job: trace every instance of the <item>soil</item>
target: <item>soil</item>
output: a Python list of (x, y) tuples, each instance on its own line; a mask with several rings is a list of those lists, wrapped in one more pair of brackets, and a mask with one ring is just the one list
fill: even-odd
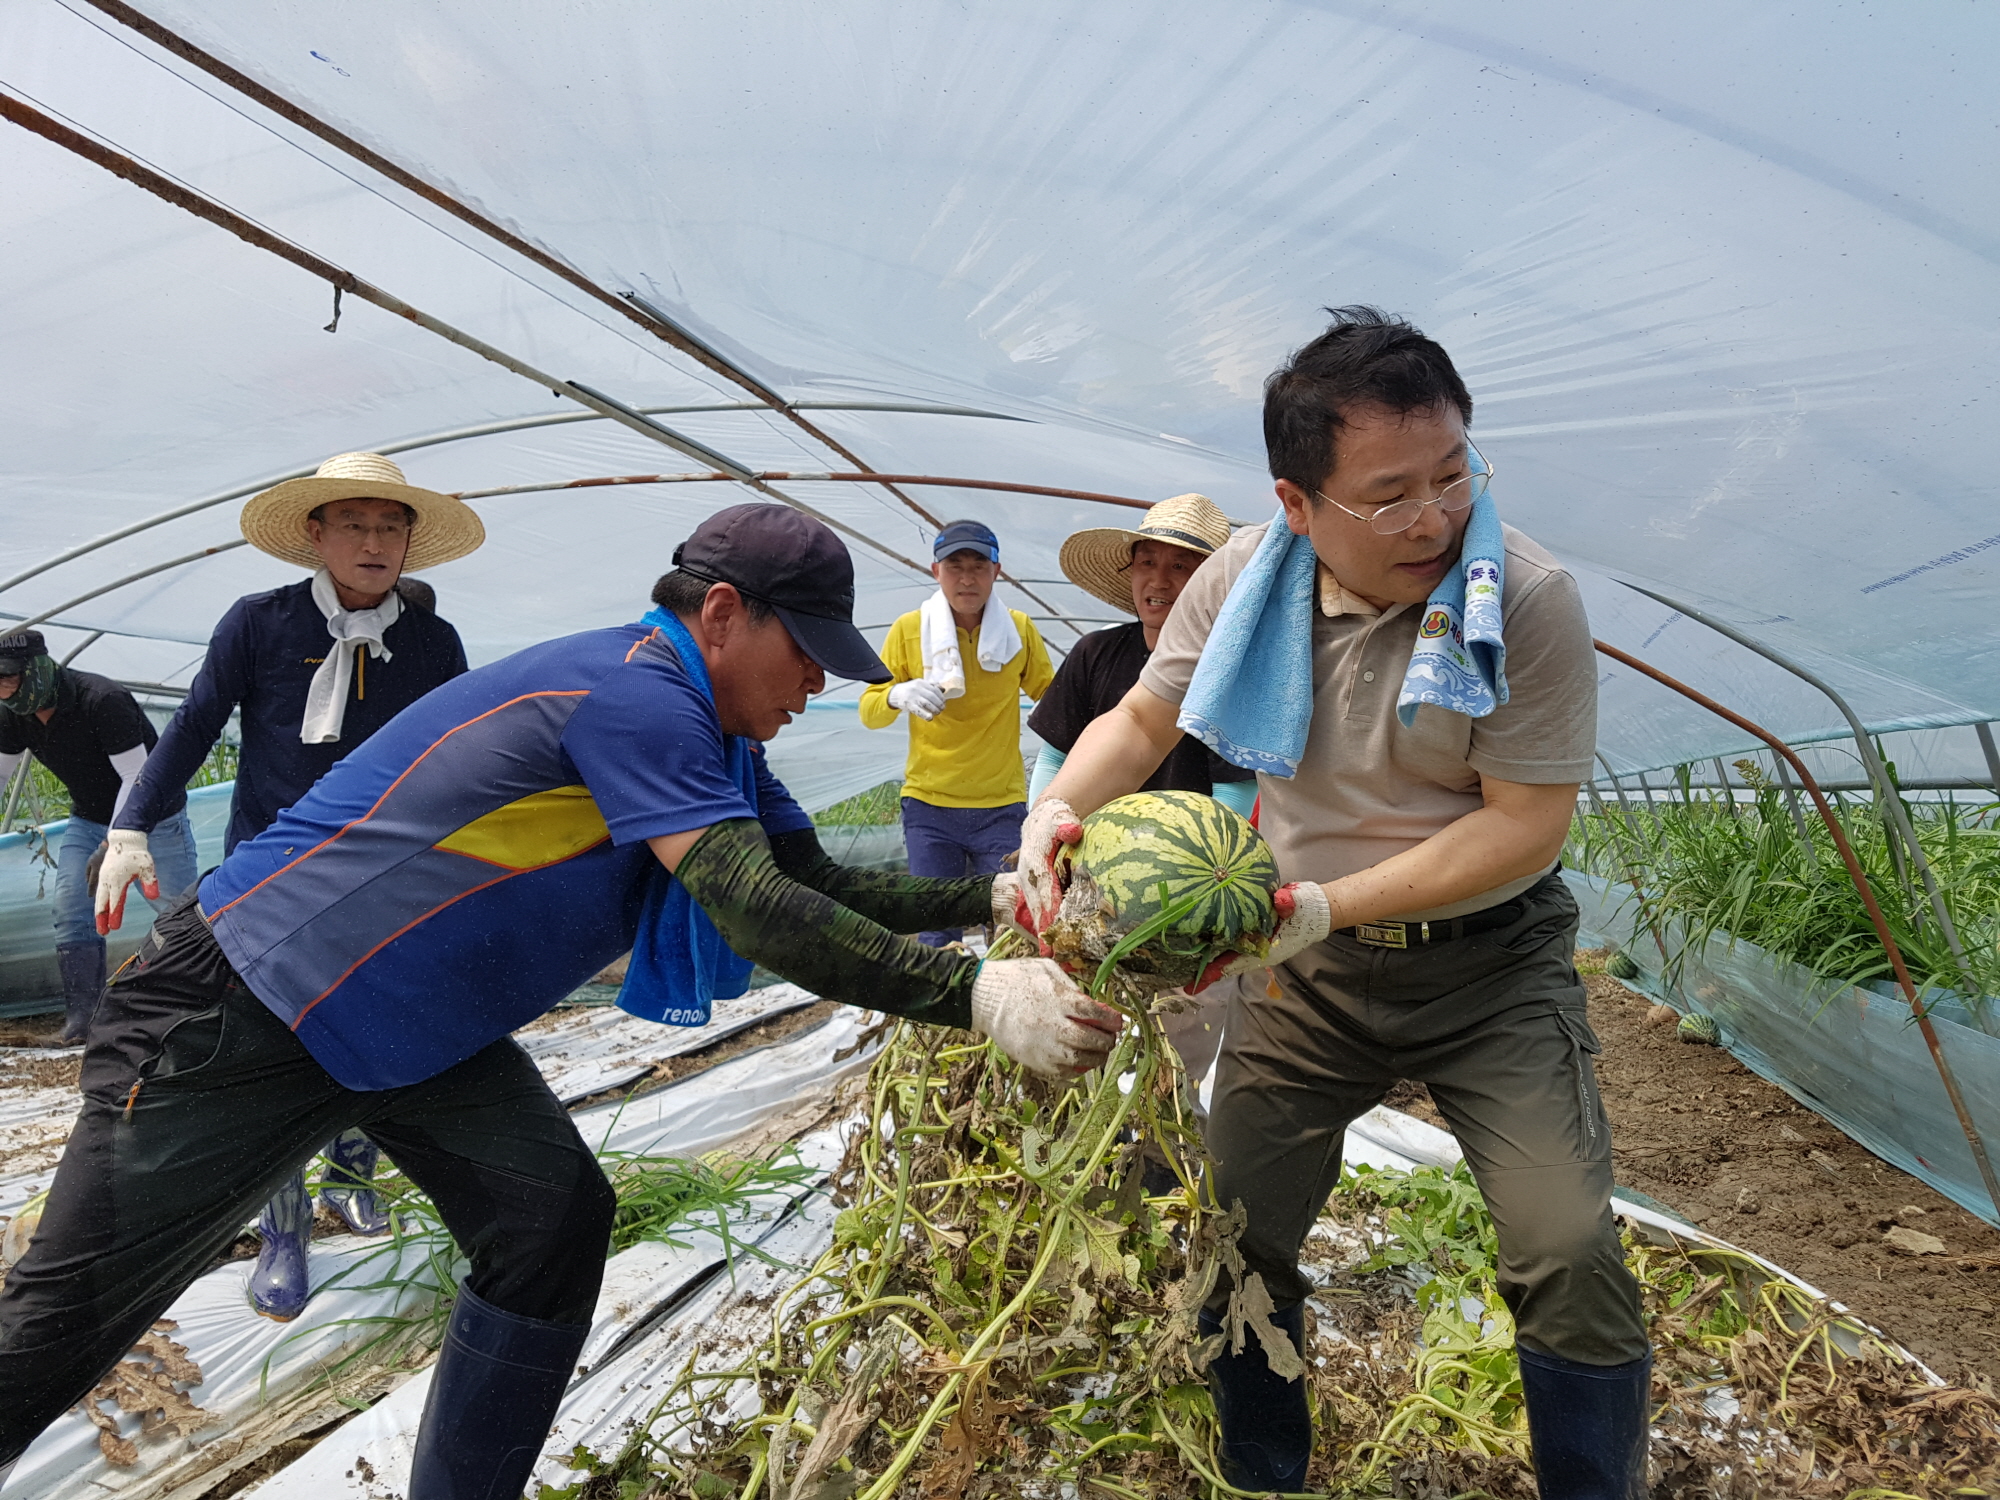
[[(1752, 1072), (1721, 1047), (1679, 1041), (1672, 1013), (1648, 1020), (1654, 1004), (1601, 972), (1602, 954), (1580, 949), (1577, 962), (1589, 992), (1590, 1021), (1603, 1047), (1596, 1061), (1601, 1092), (1612, 1124), (1615, 1177), (1710, 1232), (1788, 1269), (1902, 1344), (1947, 1380), (1989, 1391), (2000, 1385), (2000, 1342), (1992, 1333), (2000, 1296), (2000, 1232), (1877, 1156)], [(1403, 1084), (1385, 1102), (1435, 1124), (1444, 1124), (1421, 1085)], [(1942, 1240), (1943, 1253), (1906, 1254), (1884, 1236), (1900, 1228)]]
[(60, 1011), (0, 1020), (0, 1047), (61, 1047), (60, 1035), (64, 1022), (64, 1016)]

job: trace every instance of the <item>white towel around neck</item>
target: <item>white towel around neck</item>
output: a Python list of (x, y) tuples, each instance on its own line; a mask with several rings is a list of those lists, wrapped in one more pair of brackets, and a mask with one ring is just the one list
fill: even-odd
[[(965, 673), (957, 642), (957, 625), (949, 603), (941, 587), (920, 608), (920, 649), (925, 666), (925, 677), (942, 688), (947, 699), (962, 697), (966, 690)], [(1009, 610), (1000, 602), (996, 591), (986, 602), (979, 630), (977, 659), (984, 671), (997, 672), (1022, 649), (1022, 642)]]
[(334, 643), (316, 671), (310, 685), (299, 738), (308, 745), (340, 740), (354, 672), (354, 653), (345, 648), (361, 643), (378, 660), (389, 661), (393, 655), (383, 643), (383, 635), (401, 614), (400, 596), (392, 589), (382, 603), (371, 609), (349, 611), (341, 607), (330, 573), (323, 567), (314, 577), (311, 588), (313, 600), (327, 620), (328, 631)]

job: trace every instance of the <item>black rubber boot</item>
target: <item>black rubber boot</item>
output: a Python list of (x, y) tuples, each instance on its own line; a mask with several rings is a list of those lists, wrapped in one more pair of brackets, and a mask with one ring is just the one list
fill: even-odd
[(1646, 1460), (1649, 1429), (1651, 1355), (1619, 1366), (1594, 1366), (1517, 1348), (1541, 1500), (1642, 1500), (1646, 1493)]
[(66, 1046), (85, 1042), (91, 1019), (104, 988), (106, 972), (106, 945), (101, 938), (82, 943), (58, 946), (56, 950), (65, 1003), (65, 1025), (60, 1039)]
[(408, 1500), (518, 1500), (549, 1431), (589, 1330), (587, 1325), (560, 1324), (504, 1313), (461, 1286), (434, 1371), (415, 1447)]
[[(1252, 1335), (1241, 1354), (1221, 1353), (1208, 1365), (1207, 1378), (1221, 1430), (1220, 1456), (1223, 1478), (1234, 1487), (1251, 1491), (1293, 1493), (1305, 1490), (1312, 1438), (1311, 1414), (1304, 1379), (1284, 1381), (1272, 1371), (1261, 1346)], [(1304, 1310), (1302, 1304), (1272, 1314), (1272, 1321), (1289, 1336), (1295, 1348), (1304, 1354)], [(1221, 1333), (1222, 1321), (1204, 1310), (1198, 1318), (1202, 1337)]]

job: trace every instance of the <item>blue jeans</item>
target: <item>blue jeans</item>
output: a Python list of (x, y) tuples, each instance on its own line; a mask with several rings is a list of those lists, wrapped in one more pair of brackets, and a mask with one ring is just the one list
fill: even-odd
[[(984, 808), (946, 808), (905, 797), (900, 801), (910, 872), (914, 876), (960, 878), (970, 875), (999, 873), (1005, 857), (1018, 850), (1026, 803)], [(925, 931), (919, 939), (929, 946), (942, 946), (963, 936), (959, 931)]]
[[(59, 947), (98, 941), (92, 898), (87, 881), (87, 862), (106, 837), (108, 826), (71, 815), (58, 845), (53, 917)], [(149, 848), (155, 861), (160, 892), (157, 908), (163, 909), (195, 883), (198, 873), (195, 839), (184, 810), (157, 824), (149, 836)], [(143, 898), (143, 892), (135, 885), (131, 898)]]

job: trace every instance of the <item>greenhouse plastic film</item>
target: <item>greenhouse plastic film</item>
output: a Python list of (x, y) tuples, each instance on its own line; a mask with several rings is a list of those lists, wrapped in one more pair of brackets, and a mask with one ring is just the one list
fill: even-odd
[[(993, 417), (812, 411), (812, 418), (879, 470), (1014, 479), (1156, 499), (1196, 489), (1253, 522), (1274, 508), (1257, 417), (1263, 378), (1340, 303), (1378, 302), (1442, 340), (1466, 376), (1502, 514), (1577, 570), (1599, 634), (1791, 737), (1840, 727), (1823, 698), (1619, 579), (1726, 618), (1826, 675), (1872, 724), (1924, 729), (2000, 713), (1990, 401), (2000, 363), (2000, 197), (1992, 194), (1994, 7), (1578, 6), (1573, 1), (1074, 5), (766, 7), (617, 0), (562, 14), (524, 4), (162, 0), (146, 13), (618, 294), (640, 295), (790, 400), (965, 404)], [(333, 452), (580, 407), (353, 298), (335, 335), (326, 285), (24, 131), (0, 131), (10, 281), (0, 292), (0, 334), (12, 353), (0, 456), (11, 551), (22, 569), (158, 512), (313, 466)], [(746, 394), (608, 308), (82, 5), (5, 0), (8, 88), (479, 338), (636, 405), (730, 403)], [(744, 489), (719, 483), (480, 499), (488, 546), (431, 575), (473, 661), (637, 614), (677, 539)], [(77, 604), (49, 628), (62, 651), (108, 627), (81, 664), (128, 678), (184, 684), (227, 602), (299, 575), (240, 547)], [(471, 438), (403, 454), (412, 481), (450, 490), (687, 468), (681, 455), (604, 421)], [(1044, 497), (924, 489), (922, 506), (994, 525), (1009, 569), (1061, 613), (1101, 613), (1055, 566), (1064, 534), (1131, 514)], [(0, 595), (0, 612), (35, 615), (160, 561), (236, 540), (240, 497), (51, 569)], [(1603, 673), (1602, 745), (1620, 769), (1730, 752), (1740, 739), (1627, 670)], [(751, 468), (827, 471), (847, 462), (768, 412), (662, 418)], [(796, 497), (920, 562), (931, 526), (880, 486), (795, 482)], [(858, 620), (878, 630), (931, 588), (927, 576), (857, 547)], [(1302, 91), (1299, 59), (1331, 60)]]
[[(1750, 942), (1717, 937), (1686, 956), (1676, 984), (1663, 982), (1661, 952), (1650, 936), (1634, 934), (1636, 902), (1630, 889), (1566, 869), (1563, 874), (1581, 906), (1583, 942), (1614, 944), (1638, 966), (1641, 978), (1630, 983), (1684, 1011), (1699, 1011), (1717, 1020), (1724, 1045), (1754, 1072), (1784, 1089), (1883, 1159), (1925, 1182), (1989, 1223), (2000, 1223), (1931, 1056), (1904, 1000), (1833, 981), (1774, 957)], [(2000, 1141), (2000, 1038), (1950, 1017), (1948, 1006), (1932, 1020), (1967, 1106), (1992, 1152)], [(1670, 938), (1668, 955), (1681, 956)]]

